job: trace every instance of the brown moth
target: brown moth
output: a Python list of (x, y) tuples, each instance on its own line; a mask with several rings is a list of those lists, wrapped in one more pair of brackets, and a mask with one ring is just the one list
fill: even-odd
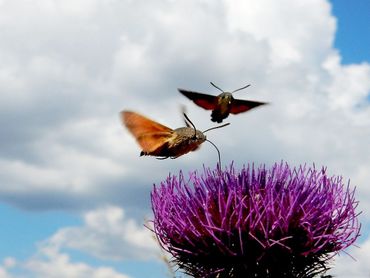
[(211, 141), (207, 140), (204, 134), (206, 132), (213, 129), (223, 127), (229, 125), (229, 123), (202, 131), (198, 131), (184, 112), (186, 127), (181, 127), (176, 129), (172, 129), (132, 111), (122, 111), (120, 114), (122, 122), (132, 134), (142, 149), (140, 156), (154, 156), (160, 159), (172, 158), (173, 159), (183, 155), (189, 152), (197, 150), (203, 142), (207, 141), (214, 145), (219, 153), (218, 149)]
[(235, 92), (242, 90), (250, 86), (248, 85), (238, 89), (231, 92), (225, 92), (214, 84), (215, 83), (210, 82), (212, 86), (213, 86), (222, 92), (220, 95), (214, 96), (193, 91), (190, 91), (182, 89), (178, 89), (180, 93), (187, 97), (199, 106), (207, 110), (212, 110), (211, 116), (211, 120), (215, 122), (222, 123), (223, 119), (227, 118), (229, 114), (238, 114), (249, 110), (261, 105), (267, 104), (268, 103), (246, 100), (235, 99), (232, 94)]

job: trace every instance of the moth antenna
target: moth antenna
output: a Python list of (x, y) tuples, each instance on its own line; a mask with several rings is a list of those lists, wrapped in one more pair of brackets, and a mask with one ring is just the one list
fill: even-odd
[(242, 90), (250, 86), (250, 84), (247, 85), (241, 88), (235, 90), (231, 92), (231, 94), (238, 91)]
[(224, 93), (224, 91), (213, 83), (214, 82), (210, 82), (211, 85), (219, 90), (223, 93)]
[(218, 126), (213, 127), (208, 129), (202, 132), (205, 133), (211, 130), (220, 128), (230, 125), (230, 123), (225, 123), (225, 124)]
[(216, 145), (211, 141), (207, 139), (205, 140), (212, 144), (215, 148), (218, 154), (218, 158), (220, 170), (221, 168), (221, 157), (220, 152)]
[(187, 113), (183, 113), (183, 114), (185, 118), (186, 122), (190, 123), (193, 128), (194, 128), (194, 133), (195, 131), (194, 136), (196, 136), (196, 128), (194, 124), (192, 122), (188, 117), (186, 114)]
[[(185, 105), (181, 105), (180, 108), (181, 106), (181, 110), (182, 114), (186, 114), (186, 109)], [(190, 127), (191, 126), (189, 122), (188, 122), (186, 118), (184, 118), (184, 122), (187, 127)]]

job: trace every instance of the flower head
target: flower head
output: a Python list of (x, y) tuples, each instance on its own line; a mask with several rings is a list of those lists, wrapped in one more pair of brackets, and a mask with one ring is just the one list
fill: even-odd
[(160, 186), (154, 186), (151, 197), (154, 216), (154, 230), (163, 248), (170, 253), (180, 268), (194, 277), (313, 277), (326, 271), (328, 259), (354, 242), (359, 235), (360, 227), (355, 210), (358, 204), (354, 197), (354, 191), (344, 184), (341, 177), (328, 177), (325, 169), (318, 170), (304, 166), (292, 169), (287, 164), (279, 163), (269, 169), (264, 166), (256, 167), (250, 164), (238, 171), (232, 165), (226, 170), (204, 168), (204, 173), (192, 172), (187, 179), (183, 174), (169, 176)]

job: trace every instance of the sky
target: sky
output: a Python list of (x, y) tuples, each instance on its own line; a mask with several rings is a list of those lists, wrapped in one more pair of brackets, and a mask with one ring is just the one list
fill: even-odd
[(330, 273), (340, 277), (370, 277), (368, 255), (370, 251), (370, 147), (370, 35), (370, 1), (318, 0), (262, 0), (258, 1), (198, 0), (156, 0), (152, 1), (110, 0), (0, 0), (0, 247), (0, 278), (40, 277), (51, 278), (74, 277), (152, 278), (167, 277), (168, 271), (156, 242), (144, 224), (151, 219), (150, 194), (153, 183), (157, 184), (171, 173), (201, 169), (203, 164), (213, 166), (218, 156), (211, 144), (204, 143), (199, 150), (174, 160), (159, 161), (150, 157), (139, 157), (140, 150), (135, 141), (119, 122), (119, 112), (124, 109), (136, 111), (172, 128), (182, 126), (181, 106), (185, 104), (189, 116), (199, 130), (204, 130), (214, 125), (209, 119), (209, 112), (196, 107), (177, 92), (177, 87), (216, 95), (218, 91), (209, 85), (210, 80), (225, 90), (233, 90), (251, 83), (248, 89), (236, 93), (237, 97), (271, 103), (247, 113), (229, 117), (230, 126), (206, 134), (220, 149), (224, 166), (234, 161), (237, 167), (249, 162), (270, 164), (283, 160), (294, 166), (305, 163), (326, 166), (330, 174), (343, 176), (356, 189), (362, 226), (361, 236), (353, 247), (338, 256)]

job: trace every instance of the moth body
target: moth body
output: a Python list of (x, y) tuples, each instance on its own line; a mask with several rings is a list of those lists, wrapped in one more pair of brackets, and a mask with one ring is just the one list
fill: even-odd
[(231, 93), (227, 92), (224, 92), (217, 96), (216, 95), (216, 100), (217, 104), (212, 111), (211, 115), (211, 119), (214, 123), (215, 122), (221, 123), (223, 119), (227, 118), (230, 113), (234, 99)]

